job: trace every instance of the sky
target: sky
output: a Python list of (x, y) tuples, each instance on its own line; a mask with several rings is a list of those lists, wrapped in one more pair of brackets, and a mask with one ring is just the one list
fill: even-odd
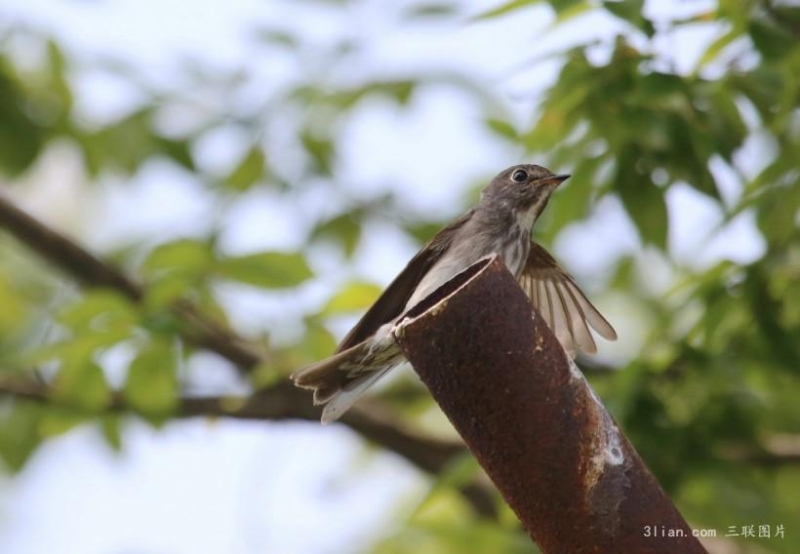
[[(122, 452), (112, 452), (95, 429), (82, 428), (46, 443), (19, 475), (0, 481), (0, 554), (206, 554), (272, 552), (307, 554), (359, 551), (393, 529), (425, 496), (427, 479), (393, 454), (367, 449), (359, 438), (340, 426), (195, 421), (175, 422), (157, 431), (137, 421), (128, 422)], [(410, 31), (396, 22), (406, 2), (363, 0), (344, 12), (317, 2), (279, 2), (248, 0), (75, 1), (19, 0), (0, 6), (0, 19), (53, 33), (76, 61), (112, 56), (131, 64), (156, 87), (177, 88), (176, 68), (188, 58), (198, 59), (221, 72), (249, 65), (254, 23), (297, 30), (322, 47), (342, 36), (355, 35), (370, 45), (352, 77), (381, 71), (391, 75), (447, 68), (490, 83), (498, 101), (525, 123), (537, 97), (555, 78), (556, 65), (531, 63), (538, 56), (592, 34), (613, 33), (619, 24), (608, 18), (580, 18), (556, 36), (546, 34), (549, 10), (537, 7), (494, 22), (427, 23)], [(409, 109), (401, 113), (377, 103), (355, 113), (345, 131), (342, 171), (352, 198), (369, 198), (387, 190), (395, 191), (411, 211), (457, 215), (465, 207), (456, 201), (461, 183), (517, 163), (520, 152), (484, 135), (476, 106), (453, 90), (434, 88), (416, 96)], [(82, 188), (84, 176), (69, 152), (55, 148), (37, 168), (17, 198), (28, 209), (55, 227), (69, 229), (100, 252), (132, 238), (165, 239), (202, 234), (213, 207), (190, 175), (165, 165), (150, 165), (129, 183), (108, 182), (90, 194)], [(671, 227), (670, 244), (677, 259), (704, 265), (727, 256), (740, 260), (756, 258), (763, 246), (747, 213), (708, 242), (722, 217), (715, 205), (680, 184), (667, 195), (670, 209), (682, 215)], [(238, 204), (221, 240), (230, 253), (296, 246), (303, 236), (295, 221), (298, 207), (286, 205), (267, 191), (255, 191)], [(606, 199), (586, 221), (563, 232), (555, 251), (580, 253), (564, 260), (580, 280), (599, 271), (609, 254), (640, 248), (614, 199)], [(105, 75), (87, 71), (76, 78), (79, 114), (89, 122), (112, 121), (141, 100), (136, 91)], [(413, 253), (413, 245), (403, 238), (377, 229), (359, 251), (355, 271), (374, 282), (387, 283)], [(284, 324), (282, 315), (294, 298), (266, 298), (257, 291), (232, 290), (225, 296), (236, 323), (243, 328), (263, 327), (290, 335), (298, 330)], [(623, 358), (634, 354), (644, 331), (626, 326), (623, 307), (611, 300), (600, 306), (627, 339), (613, 345), (601, 344), (601, 355)], [(686, 71), (715, 31), (701, 28), (658, 44)], [(224, 132), (206, 138), (197, 146), (204, 163), (226, 168), (242, 149), (240, 137)], [(249, 67), (257, 76), (253, 88), (234, 101), (244, 104), (258, 100), (259, 84), (297, 79), (299, 69), (278, 61), (268, 67)], [(652, 16), (710, 5), (677, 1), (647, 3)], [(334, 286), (331, 281), (306, 292), (308, 305), (318, 303)], [(325, 198), (307, 197), (303, 209), (319, 215), (328, 209)], [(316, 273), (337, 275), (336, 263), (321, 256)], [(484, 1), (471, 4), (474, 14), (497, 3)], [(742, 154), (758, 161), (759, 144)], [(727, 186), (724, 194), (736, 198), (736, 186)]]

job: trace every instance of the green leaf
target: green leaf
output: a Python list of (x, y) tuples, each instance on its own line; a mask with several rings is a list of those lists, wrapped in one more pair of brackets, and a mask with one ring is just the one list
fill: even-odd
[(122, 427), (123, 419), (120, 414), (114, 413), (103, 415), (100, 419), (101, 430), (107, 444), (116, 452), (120, 452), (122, 447)]
[(758, 224), (767, 239), (774, 244), (789, 244), (790, 239), (798, 234), (798, 221), (800, 217), (800, 187), (795, 182), (794, 186), (774, 186), (760, 197), (757, 219)]
[(647, 37), (652, 38), (655, 33), (655, 29), (651, 21), (643, 16), (643, 0), (607, 0), (603, 2), (603, 7), (615, 16), (628, 22), (638, 29), (642, 31)]
[(24, 171), (36, 160), (46, 141), (46, 136), (43, 129), (32, 121), (23, 108), (29, 101), (28, 95), (22, 90), (22, 83), (18, 83), (14, 76), (6, 74), (7, 69), (4, 64), (0, 64), (0, 171), (12, 176), (16, 175)]
[(560, 186), (555, 198), (543, 215), (546, 219), (541, 220), (547, 225), (542, 229), (541, 224), (537, 224), (538, 234), (552, 240), (555, 234), (568, 225), (585, 217), (588, 212), (594, 188), (594, 180), (599, 168), (604, 161), (605, 157), (585, 158), (579, 162), (573, 171), (570, 179)]
[(457, 5), (452, 3), (439, 2), (435, 3), (429, 3), (417, 5), (409, 9), (404, 14), (404, 18), (408, 19), (436, 18), (450, 16), (457, 12)]
[(382, 288), (372, 283), (360, 282), (353, 282), (348, 284), (336, 293), (328, 302), (321, 312), (325, 315), (329, 315), (343, 312), (362, 311), (370, 307), (380, 295)]
[(585, 0), (548, 0), (551, 6), (559, 16), (566, 12), (570, 12), (577, 7), (586, 4)]
[(294, 287), (307, 280), (313, 275), (303, 255), (298, 253), (269, 252), (269, 251), (242, 256), (226, 258), (217, 261), (216, 268), (216, 273), (225, 278), (260, 287), (270, 289)]
[(81, 332), (68, 339), (43, 345), (37, 348), (23, 357), (24, 361), (30, 364), (37, 364), (56, 360), (85, 360), (90, 358), (96, 350), (113, 345), (122, 340), (116, 336), (109, 337), (104, 334), (100, 334), (88, 332)]
[(148, 313), (152, 313), (168, 307), (178, 301), (189, 297), (191, 293), (197, 290), (198, 284), (197, 279), (187, 277), (183, 275), (169, 274), (149, 284), (146, 290), (146, 295), (144, 299), (144, 307)]
[[(256, 366), (250, 373), (250, 380), (253, 386), (257, 390), (263, 390), (277, 384), (287, 376), (277, 368), (274, 363), (270, 363), (264, 362)], [(330, 350), (324, 355), (329, 355), (332, 350)]]
[(44, 438), (51, 438), (65, 433), (86, 422), (87, 418), (86, 414), (80, 413), (72, 409), (66, 408), (59, 406), (49, 406), (43, 412), (38, 427), (39, 434)]
[(173, 161), (189, 171), (195, 171), (196, 167), (191, 152), (191, 148), (189, 142), (185, 140), (177, 140), (158, 137), (154, 141), (154, 147)]
[(417, 82), (407, 80), (388, 82), (379, 84), (376, 90), (388, 95), (401, 105), (406, 105), (410, 99), (417, 85)]
[(513, 0), (497, 7), (481, 13), (473, 18), (477, 20), (482, 20), (495, 18), (526, 7), (541, 3), (542, 0)]
[(627, 256), (622, 258), (621, 258), (617, 264), (615, 271), (610, 281), (610, 288), (626, 290), (631, 288), (634, 282), (635, 258), (631, 256)]
[(306, 130), (300, 133), (301, 143), (312, 161), (315, 170), (323, 174), (327, 175), (332, 172), (332, 164), (335, 148), (333, 143), (329, 137), (320, 136), (317, 134)]
[(263, 179), (266, 169), (266, 161), (265, 156), (262, 150), (259, 146), (253, 146), (247, 153), (225, 181), (225, 186), (230, 189), (240, 192), (246, 191)]
[(165, 306), (160, 307), (153, 305), (151, 310), (147, 312), (146, 317), (143, 321), (142, 325), (145, 330), (155, 335), (168, 336), (174, 336), (187, 328), (187, 322), (183, 320), (177, 312), (169, 307)]
[(95, 132), (77, 134), (78, 142), (82, 146), (86, 161), (91, 173), (95, 173), (100, 169), (106, 167), (117, 169), (129, 174), (134, 173), (141, 163), (152, 155), (161, 152), (156, 146), (158, 142), (151, 127), (152, 107), (147, 107), (131, 114), (125, 118)]
[(664, 190), (654, 185), (647, 176), (637, 171), (636, 164), (639, 156), (626, 151), (618, 157), (617, 162), (616, 189), (628, 214), (636, 226), (644, 242), (653, 244), (662, 250), (666, 250), (668, 233), (668, 216), (666, 202), (664, 196)]
[(417, 517), (427, 509), (434, 503), (439, 495), (446, 492), (451, 489), (467, 485), (474, 481), (481, 471), (480, 466), (472, 454), (463, 454), (456, 457), (445, 466), (438, 474), (433, 485), (411, 515), (411, 519)]
[(735, 151), (742, 146), (748, 133), (748, 129), (743, 120), (734, 98), (726, 87), (717, 87), (710, 96), (712, 108), (708, 110), (710, 124), (713, 131), (717, 153), (730, 163)]
[(489, 117), (485, 122), (488, 128), (498, 135), (511, 141), (515, 141), (519, 138), (519, 134), (513, 125), (506, 121)]
[(355, 211), (342, 214), (317, 226), (312, 233), (312, 239), (316, 240), (330, 237), (334, 237), (339, 240), (342, 244), (348, 257), (351, 257), (355, 252), (361, 237), (361, 227), (359, 220), (362, 215), (360, 209)]
[(594, 3), (588, 0), (571, 0), (561, 1), (551, 0), (551, 5), (556, 11), (557, 16), (550, 29), (552, 29), (590, 10), (595, 7)]
[[(423, 221), (419, 222), (411, 222), (404, 224), (405, 230), (418, 242), (424, 244), (431, 240), (442, 228), (446, 223), (438, 221)], [(475, 196), (477, 198), (480, 192), (486, 185), (485, 181), (480, 181), (480, 183), (476, 183), (477, 190)]]
[(39, 432), (39, 425), (42, 415), (45, 410), (42, 406), (32, 403), (16, 403), (11, 409), (2, 414), (0, 421), (0, 454), (6, 467), (14, 471), (20, 470), (29, 457), (40, 444), (42, 438)]
[(620, 195), (627, 210), (639, 231), (645, 243), (651, 243), (663, 250), (667, 249), (668, 226), (668, 212), (663, 192), (652, 184), (646, 181), (640, 181), (629, 186), (619, 188)]
[(29, 316), (29, 309), (31, 306), (31, 299), (19, 294), (19, 291), (10, 278), (4, 274), (0, 274), (0, 306), (3, 306), (0, 310), (0, 344), (2, 341), (2, 337), (7, 337), (14, 332), (19, 330), (23, 323)]
[(797, 38), (782, 27), (756, 19), (750, 22), (750, 35), (756, 48), (766, 57), (775, 60), (780, 59), (792, 52), (795, 48), (797, 44)]
[(100, 411), (111, 403), (111, 393), (102, 370), (96, 363), (89, 358), (78, 357), (73, 359), (67, 358), (62, 360), (62, 365), (54, 384), (53, 393), (55, 397), (61, 399), (70, 405), (90, 411)]
[(138, 323), (140, 318), (137, 309), (127, 298), (116, 292), (107, 290), (91, 290), (86, 292), (80, 300), (64, 308), (57, 316), (58, 321), (76, 333), (88, 331), (94, 333), (118, 333), (122, 336), (128, 335)]
[(299, 44), (298, 40), (295, 36), (288, 32), (280, 29), (263, 28), (257, 30), (255, 33), (255, 38), (261, 42), (272, 45), (282, 46), (293, 50), (298, 48)]
[(178, 401), (177, 360), (175, 351), (171, 343), (166, 339), (160, 339), (156, 338), (141, 350), (130, 366), (123, 390), (123, 394), (128, 403), (136, 410), (146, 415), (155, 416), (164, 416), (174, 409)]
[(172, 242), (161, 244), (153, 250), (145, 261), (142, 267), (143, 272), (146, 277), (154, 277), (163, 272), (171, 272), (194, 277), (203, 275), (213, 267), (214, 255), (211, 246), (205, 242), (186, 239), (182, 239)]
[(742, 30), (736, 27), (732, 27), (729, 31), (723, 34), (714, 41), (706, 50), (697, 62), (694, 72), (696, 74), (701, 70), (709, 63), (716, 59), (725, 48), (742, 36)]
[(337, 342), (332, 334), (322, 323), (318, 317), (309, 317), (305, 319), (306, 329), (305, 337), (299, 349), (304, 360), (313, 361), (319, 360), (331, 355), (336, 350)]

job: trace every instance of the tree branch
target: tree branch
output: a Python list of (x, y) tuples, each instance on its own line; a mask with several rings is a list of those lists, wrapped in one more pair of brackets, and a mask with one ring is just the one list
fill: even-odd
[(119, 292), (134, 302), (139, 302), (143, 296), (141, 288), (112, 266), (104, 263), (98, 258), (57, 232), (50, 229), (0, 196), (0, 225), (20, 241), (36, 252), (43, 258), (56, 265), (86, 286), (111, 288)]
[(718, 453), (721, 458), (727, 461), (742, 464), (772, 468), (800, 464), (800, 435), (784, 434), (777, 433), (766, 436), (755, 445), (746, 443), (730, 443), (722, 445)]
[[(176, 418), (210, 417), (255, 421), (275, 421), (292, 420), (319, 421), (320, 409), (312, 405), (310, 393), (295, 387), (290, 382), (283, 382), (249, 396), (215, 396), (181, 397), (172, 415)], [(353, 408), (342, 417), (340, 421), (368, 440), (398, 454), (423, 471), (433, 474), (440, 473), (457, 458), (467, 453), (465, 446), (459, 442), (427, 437), (408, 429), (377, 404), (366, 402), (367, 406)], [(0, 378), (0, 395), (45, 404), (58, 406), (80, 412), (85, 410), (54, 394), (50, 386), (40, 381), (18, 375), (11, 375)], [(461, 488), (462, 493), (479, 515), (489, 518), (497, 517), (497, 508), (493, 489), (486, 483), (476, 481)], [(139, 413), (121, 394), (115, 393), (107, 410), (119, 413)], [(93, 412), (86, 415), (97, 415)]]
[[(291, 420), (319, 421), (320, 410), (311, 403), (310, 395), (287, 382), (282, 382), (277, 385), (249, 396), (192, 396), (180, 398), (173, 415), (180, 418), (205, 417), (222, 417), (234, 419), (256, 421)], [(390, 450), (399, 453), (417, 467), (429, 473), (437, 473), (458, 456), (467, 452), (463, 444), (419, 435), (405, 428), (387, 413), (382, 413), (379, 405), (371, 408), (355, 408), (342, 418), (343, 422), (369, 440)], [(50, 386), (37, 380), (15, 376), (0, 379), (0, 394), (41, 403), (57, 405), (77, 411), (82, 409), (65, 399), (55, 396)], [(126, 413), (139, 413), (121, 394), (113, 394), (108, 411)]]
[[(146, 296), (146, 290), (112, 265), (95, 256), (73, 241), (30, 216), (0, 195), (0, 226), (40, 256), (89, 288), (111, 288), (137, 304)], [(457, 457), (467, 452), (463, 444), (427, 437), (406, 428), (377, 403), (362, 402), (360, 406), (349, 411), (340, 421), (367, 439), (405, 458), (418, 468), (433, 474), (441, 472)], [(182, 397), (175, 412), (175, 417), (224, 417), (247, 420), (279, 420), (292, 419), (319, 421), (320, 409), (314, 406), (310, 395), (285, 380), (250, 396), (238, 398), (218, 397)], [(180, 331), (183, 339), (194, 346), (212, 351), (226, 358), (246, 374), (269, 359), (268, 353), (258, 345), (248, 342), (201, 313), (191, 303), (179, 302), (172, 306), (173, 313), (188, 325)], [(39, 402), (55, 403), (61, 400), (53, 398), (48, 385), (26, 379), (0, 379), (0, 393)], [(463, 488), (462, 492), (480, 515), (496, 517), (496, 507), (491, 487), (476, 482)], [(120, 395), (115, 395), (110, 409), (116, 411), (134, 411)]]
[[(135, 303), (141, 302), (146, 292), (144, 288), (129, 278), (114, 266), (105, 262), (65, 236), (51, 229), (15, 206), (5, 198), (0, 195), (0, 226), (44, 259), (53, 264), (88, 288), (106, 288), (114, 290)], [(215, 321), (198, 312), (191, 304), (179, 302), (171, 307), (175, 315), (188, 324), (186, 329), (182, 330), (183, 338), (192, 345), (215, 352), (233, 363), (244, 372), (252, 371), (258, 364), (267, 360), (267, 353), (257, 345), (248, 343)]]

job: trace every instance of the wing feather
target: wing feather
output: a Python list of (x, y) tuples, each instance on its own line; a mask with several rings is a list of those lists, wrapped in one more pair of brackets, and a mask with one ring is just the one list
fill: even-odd
[(548, 294), (546, 284), (545, 282), (532, 280), (531, 282), (533, 286), (537, 287), (537, 290), (540, 290), (541, 304), (539, 304), (541, 314), (550, 327), (554, 329), (554, 322), (552, 317), (551, 300)]
[(579, 351), (591, 354), (597, 350), (590, 328), (608, 340), (615, 340), (617, 336), (612, 326), (589, 301), (572, 278), (545, 249), (533, 241), (526, 263), (518, 280), (536, 308), (569, 354), (573, 356)]
[(595, 353), (597, 350), (596, 344), (593, 338), (586, 320), (586, 315), (579, 300), (580, 292), (576, 295), (571, 285), (564, 287), (567, 293), (571, 303), (570, 313), (573, 315), (572, 322), (574, 326), (573, 331), (573, 336), (578, 347), (582, 351), (588, 353)]
[(474, 212), (470, 211), (446, 226), (414, 256), (403, 270), (392, 282), (338, 346), (336, 353), (341, 352), (362, 342), (371, 336), (383, 325), (393, 320), (403, 312), (406, 304), (421, 280), (450, 246), (457, 232), (469, 219)]

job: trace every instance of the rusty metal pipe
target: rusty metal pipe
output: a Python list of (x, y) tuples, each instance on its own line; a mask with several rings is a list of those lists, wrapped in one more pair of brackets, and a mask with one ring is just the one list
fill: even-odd
[[(531, 536), (544, 553), (660, 553), (669, 554), (706, 552), (648, 469), (530, 303), (502, 262), (497, 257), (477, 263), (411, 310), (395, 330), (396, 339), (426, 386)], [(684, 535), (663, 538), (663, 533)], [(647, 525), (658, 532), (647, 534)]]

